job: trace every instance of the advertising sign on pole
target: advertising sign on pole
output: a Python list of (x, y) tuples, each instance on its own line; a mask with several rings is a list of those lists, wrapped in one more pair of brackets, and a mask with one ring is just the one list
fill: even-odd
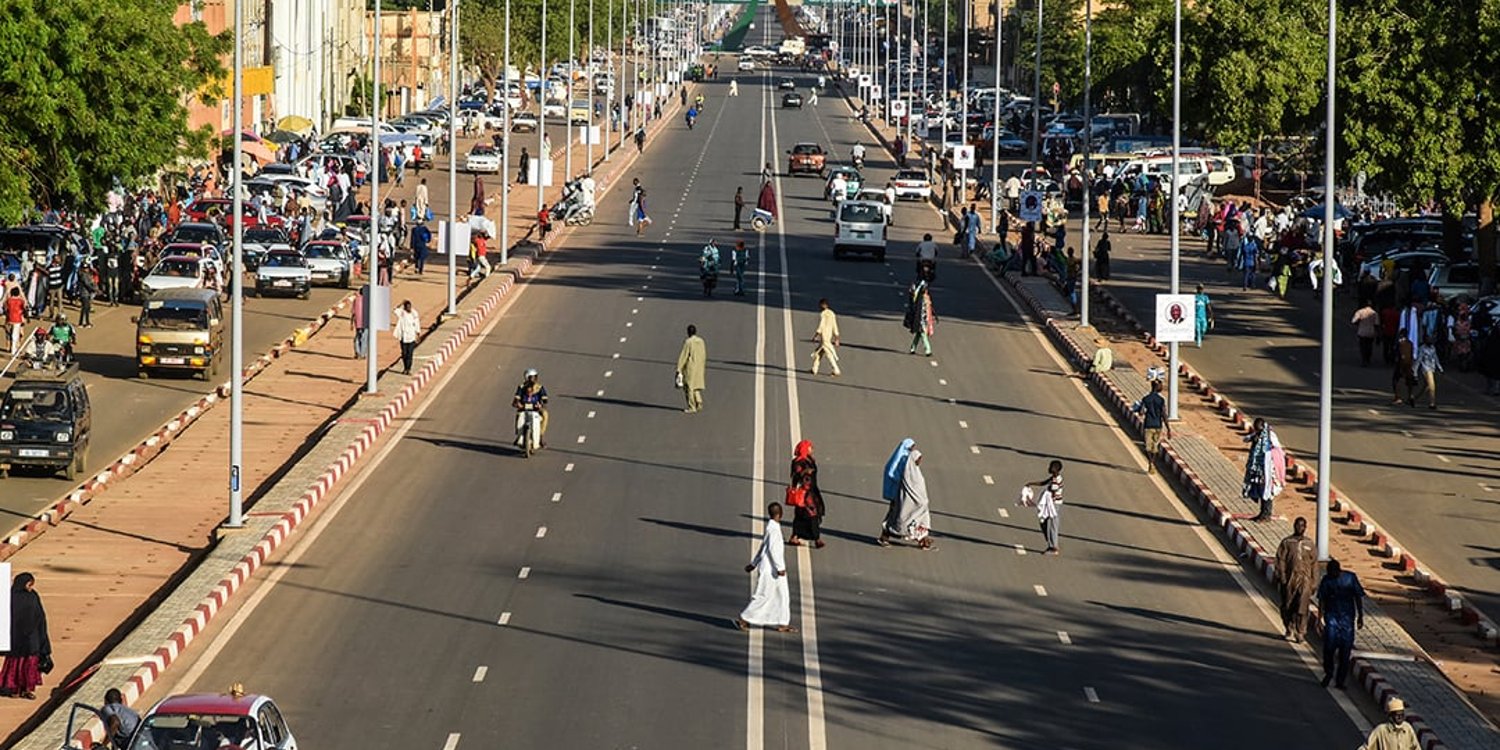
[(1155, 300), (1156, 318), (1155, 335), (1157, 340), (1166, 343), (1195, 341), (1195, 322), (1194, 294), (1157, 294)]
[(1022, 221), (1029, 222), (1041, 222), (1043, 213), (1043, 200), (1041, 191), (1027, 190), (1022, 192), (1019, 198), (1019, 215)]
[(973, 169), (975, 165), (975, 147), (972, 145), (958, 145), (954, 148), (953, 157), (953, 165), (955, 169), (966, 170)]
[(907, 102), (904, 100), (893, 100), (890, 105), (890, 108), (892, 117), (902, 117), (906, 116)]

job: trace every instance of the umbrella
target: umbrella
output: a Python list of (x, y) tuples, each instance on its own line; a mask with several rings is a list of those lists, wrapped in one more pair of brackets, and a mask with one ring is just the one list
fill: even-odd
[[(260, 136), (255, 133), (248, 130), (245, 130), (240, 132), (244, 141), (259, 142), (262, 140)], [(233, 130), (226, 130), (221, 133), (221, 136), (227, 141), (232, 138), (234, 134)]]
[(290, 131), (280, 129), (266, 136), (265, 140), (278, 144), (287, 144), (299, 141), (303, 138), (299, 135)]
[(315, 123), (306, 117), (291, 115), (281, 118), (277, 123), (277, 128), (303, 137), (315, 129)]
[(262, 164), (269, 163), (275, 161), (275, 154), (264, 144), (257, 141), (243, 141), (241, 147), (241, 151), (246, 154), (254, 158)]

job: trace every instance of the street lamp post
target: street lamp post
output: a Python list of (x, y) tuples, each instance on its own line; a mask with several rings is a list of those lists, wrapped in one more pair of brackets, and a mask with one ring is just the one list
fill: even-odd
[(586, 153), (586, 171), (591, 172), (594, 161), (594, 121), (595, 89), (594, 82), (596, 73), (592, 72), (594, 53), (594, 31), (595, 21), (593, 0), (589, 0), (588, 6), (589, 28), (589, 34), (587, 42), (587, 51), (588, 63), (584, 65), (588, 98), (587, 102), (588, 111)]
[[(951, 51), (950, 7), (952, 0), (944, 0), (944, 9), (942, 31), (944, 49), (942, 63), (941, 95), (943, 100), (942, 112), (943, 116), (941, 133), (942, 137), (939, 153), (946, 153), (948, 138), (948, 123), (950, 118), (948, 109), (949, 99), (949, 63)], [(947, 195), (948, 177), (944, 175), (944, 195)]]
[[(511, 1), (506, 0), (504, 8), (504, 26), (503, 39), (504, 47), (502, 80), (506, 98), (506, 114), (502, 136), (502, 165), (511, 157), (511, 129), (510, 125), (512, 114), (508, 102), (509, 72), (511, 68), (511, 38)], [(503, 167), (500, 221), (499, 221), (501, 264), (508, 262), (509, 242), (510, 195), (511, 179), (509, 170)], [(519, 85), (524, 86), (524, 77), (520, 78)], [(450, 257), (450, 263), (457, 257)]]
[(545, 207), (544, 198), (544, 176), (551, 173), (547, 168), (550, 157), (546, 149), (546, 118), (545, 107), (547, 103), (550, 72), (547, 67), (547, 39), (548, 5), (547, 0), (542, 0), (540, 51), (538, 101), (539, 107), (538, 130), (538, 153), (536, 159), (536, 171), (535, 185), (536, 207), (538, 216)]
[(1322, 327), (1321, 331), (1318, 454), (1318, 481), (1316, 491), (1316, 546), (1319, 561), (1327, 561), (1329, 557), (1329, 528), (1331, 469), (1331, 399), (1333, 379), (1332, 351), (1334, 298), (1335, 197), (1334, 192), (1335, 149), (1336, 39), (1337, 30), (1336, 0), (1328, 0), (1328, 22), (1327, 51), (1324, 197)]
[(1090, 258), (1091, 236), (1090, 218), (1093, 186), (1092, 167), (1091, 53), (1092, 49), (1092, 0), (1086, 0), (1085, 9), (1084, 113), (1084, 153), (1082, 225), (1082, 245), (1080, 249), (1081, 269), (1081, 283), (1079, 295), (1080, 325), (1087, 328), (1090, 324)]
[(1030, 173), (1028, 177), (1028, 183), (1034, 186), (1036, 178), (1036, 169), (1038, 162), (1038, 152), (1040, 137), (1040, 98), (1041, 56), (1044, 4), (1044, 0), (1036, 0), (1036, 31), (1034, 55), (1033, 124), (1030, 140)]
[[(968, 116), (970, 60), (969, 53), (969, 28), (972, 17), (972, 0), (960, 0), (963, 4), (963, 13), (962, 20), (963, 30), (961, 48), (961, 75), (962, 79), (960, 95), (961, 103), (960, 144), (969, 145), (969, 125)], [(959, 170), (958, 201), (962, 204), (967, 196), (967, 168)]]
[[(998, 215), (1000, 186), (999, 178), (999, 149), (998, 142), (1001, 129), (1001, 109), (999, 93), (1001, 77), (1002, 22), (1003, 10), (998, 0), (995, 6), (994, 86), (996, 91), (993, 100), (992, 129), (992, 151), (990, 185), (990, 213), (992, 224), (992, 230), (998, 230), (1000, 223)], [(1006, 238), (1001, 236), (1002, 245)]]
[[(569, 58), (567, 68), (568, 79), (565, 86), (566, 97), (564, 122), (566, 131), (571, 131), (573, 119), (572, 112), (572, 105), (575, 95), (574, 88), (576, 84), (576, 51), (575, 47), (576, 33), (576, 16), (575, 12), (576, 0), (569, 0), (569, 29), (568, 52)], [(564, 183), (573, 177), (572, 146), (573, 137), (571, 132), (567, 132), (565, 136), (565, 166)]]
[[(1174, 0), (1174, 24), (1172, 118), (1173, 122), (1172, 145), (1172, 165), (1170, 207), (1171, 224), (1170, 233), (1170, 293), (1178, 294), (1180, 290), (1180, 211), (1178, 196), (1181, 185), (1180, 171), (1181, 131), (1181, 0)], [(1178, 390), (1179, 344), (1175, 340), (1169, 344), (1169, 420), (1178, 420)]]
[(457, 103), (458, 3), (453, 1), (450, 5), (450, 36), (448, 90), (449, 134), (448, 195), (449, 199), (448, 230), (445, 236), (447, 245), (444, 249), (447, 257), (446, 279), (448, 295), (447, 316), (456, 316), (456, 260), (458, 250), (453, 231), (457, 221)]
[[(365, 394), (375, 394), (378, 389), (378, 372), (376, 310), (376, 300), (380, 286), (379, 275), (380, 224), (383, 213), (379, 201), (380, 183), (383, 162), (379, 131), (382, 99), (381, 72), (382, 43), (381, 2), (375, 2), (373, 29), (373, 95), (371, 105), (371, 152), (373, 157), (371, 186), (370, 219), (370, 243), (366, 256), (366, 271), (369, 277), (370, 293), (366, 296), (367, 378)], [(390, 311), (383, 311), (389, 317)]]
[(607, 88), (605, 94), (605, 107), (607, 111), (605, 119), (605, 137), (603, 141), (603, 159), (609, 162), (611, 155), (608, 132), (609, 125), (613, 116), (616, 90), (618, 86), (614, 72), (615, 66), (612, 60), (613, 52), (613, 30), (614, 18), (613, 14), (614, 0), (606, 0), (607, 20), (605, 65)]
[(233, 213), (232, 243), (233, 259), (231, 345), (231, 406), (229, 514), (225, 525), (230, 528), (243, 527), (243, 501), (241, 485), (241, 470), (243, 458), (243, 244), (243, 202), (241, 184), (243, 177), (242, 132), (244, 3), (236, 3), (234, 21), (233, 81), (232, 166), (234, 173), (231, 181)]

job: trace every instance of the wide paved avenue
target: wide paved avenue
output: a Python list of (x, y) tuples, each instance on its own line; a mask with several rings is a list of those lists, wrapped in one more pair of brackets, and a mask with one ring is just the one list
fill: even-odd
[[(729, 230), (736, 185), (753, 205), (764, 161), (785, 167), (785, 151), (798, 141), (821, 141), (844, 164), (855, 140), (872, 141), (831, 93), (803, 110), (780, 110), (774, 71), (739, 74), (740, 96), (730, 99), (728, 65), (694, 131), (674, 122), (636, 166), (655, 223), (641, 239), (625, 223), (628, 183), (603, 198), (599, 222), (572, 235), (443, 389), (336, 511), (275, 572), (169, 689), (222, 690), (234, 681), (276, 697), (305, 747), (662, 748), (1340, 748), (1360, 743), (1346, 698), (1319, 688), (1315, 672), (1235, 579), (1239, 569), (1181, 512), (979, 266), (944, 255), (933, 294), (939, 319), (932, 358), (908, 355), (901, 313), (912, 249), (924, 230), (942, 236), (938, 216), (921, 203), (898, 206), (889, 262), (832, 259), (830, 216), (819, 179), (777, 177), (783, 220), (764, 235)], [(795, 440), (814, 441), (828, 508), (825, 549), (788, 548), (794, 634), (738, 632), (730, 622), (746, 603), (752, 580), (742, 572), (758, 539), (764, 503), (781, 497)], [(910, 435), (925, 455), (937, 550), (878, 547), (881, 467), (896, 443)], [(550, 446), (528, 461), (513, 453), (511, 395), (525, 367), (538, 367), (551, 395)], [(1061, 557), (1044, 556), (1033, 512), (1013, 504), (1020, 483), (1042, 478), (1052, 457), (1067, 463)], [(726, 256), (736, 238), (753, 248), (749, 294), (736, 298), (727, 273), (712, 300), (702, 297), (694, 259), (711, 236)], [(688, 416), (671, 379), (687, 323), (708, 342), (707, 410)], [(819, 297), (840, 313), (843, 377), (807, 373)], [(866, 175), (882, 186), (894, 166), (872, 147)]]

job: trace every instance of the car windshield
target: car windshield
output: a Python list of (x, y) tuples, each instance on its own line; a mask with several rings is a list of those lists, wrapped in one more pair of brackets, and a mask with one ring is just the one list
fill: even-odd
[(336, 252), (333, 246), (325, 245), (308, 245), (303, 251), (305, 256), (309, 258), (318, 258), (323, 259), (336, 257)]
[(210, 242), (216, 240), (218, 235), (217, 231), (213, 228), (197, 226), (181, 226), (172, 234), (172, 242)]
[(282, 243), (287, 242), (287, 238), (282, 232), (272, 229), (248, 229), (243, 231), (243, 241), (249, 243)]
[(168, 304), (164, 301), (156, 300), (147, 302), (140, 317), (141, 326), (149, 328), (191, 330), (207, 328), (208, 320), (208, 311), (205, 307), (174, 304)]
[(195, 261), (184, 259), (168, 259), (160, 262), (153, 271), (151, 275), (158, 276), (193, 278), (198, 275), (199, 264)]
[(819, 146), (810, 144), (801, 144), (793, 147), (793, 154), (802, 155), (813, 155), (821, 153), (821, 149)]
[(37, 387), (27, 385), (14, 387), (5, 394), (4, 401), (0, 403), (0, 419), (23, 421), (54, 421), (67, 419), (69, 404), (65, 388)]
[(205, 748), (236, 747), (240, 750), (261, 750), (253, 720), (244, 716), (191, 714), (168, 714), (149, 716), (137, 732), (131, 750), (199, 750)]
[(271, 253), (264, 258), (260, 264), (264, 267), (300, 267), (306, 265), (301, 257), (295, 254), (289, 253)]
[(880, 208), (876, 205), (865, 203), (847, 203), (842, 206), (839, 218), (841, 222), (876, 222), (880, 221), (882, 213)]
[(907, 170), (898, 172), (895, 179), (903, 181), (909, 181), (926, 182), (926, 176), (923, 172), (914, 170)]
[(470, 156), (492, 156), (496, 154), (496, 152), (493, 146), (480, 144), (473, 147), (470, 152)]

